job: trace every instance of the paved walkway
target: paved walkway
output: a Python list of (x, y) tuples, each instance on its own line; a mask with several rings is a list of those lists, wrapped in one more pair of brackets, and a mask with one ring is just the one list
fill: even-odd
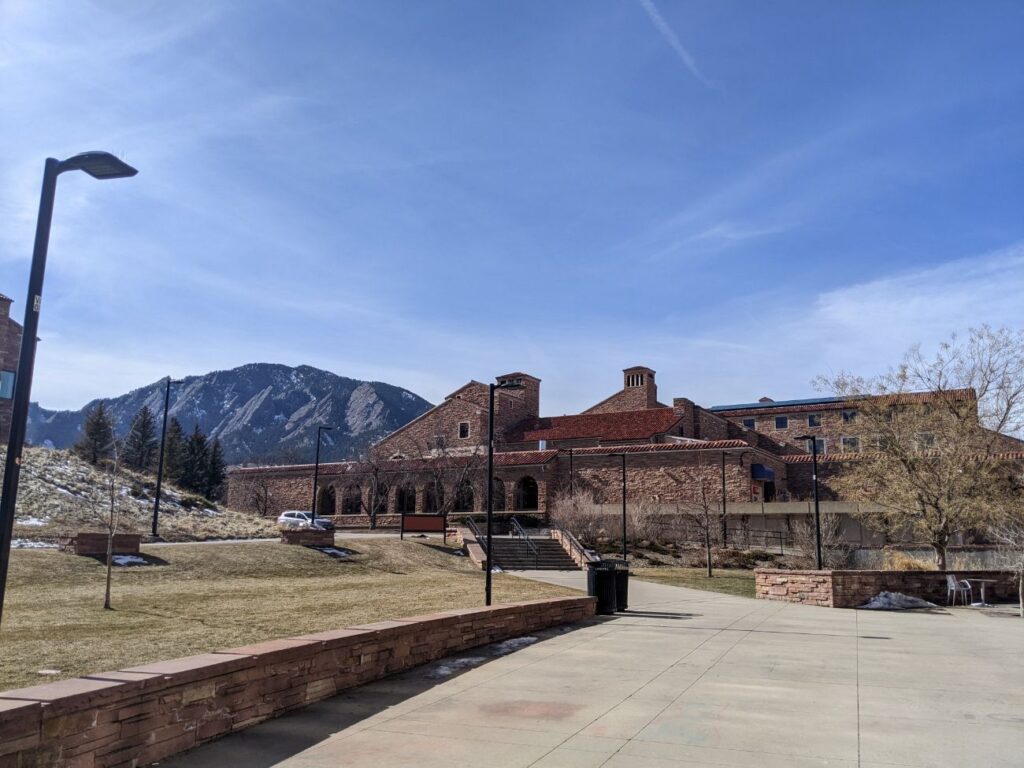
[[(684, 768), (722, 767), (773, 768), (914, 766), (972, 768), (1024, 765), (1024, 622), (1007, 612), (985, 613), (967, 609), (929, 613), (894, 613), (827, 609), (760, 601), (633, 581), (629, 613), (542, 635), (538, 642), (503, 656), (482, 648), (462, 655), (467, 661), (448, 660), (369, 685), (162, 763), (163, 768), (367, 766), (371, 768), (485, 766), (492, 768)], [(530, 577), (578, 586), (581, 574), (537, 572)]]

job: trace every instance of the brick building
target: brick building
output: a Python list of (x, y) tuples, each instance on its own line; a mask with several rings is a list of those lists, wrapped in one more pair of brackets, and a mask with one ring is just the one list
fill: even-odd
[[(724, 487), (727, 502), (736, 503), (789, 498), (787, 458), (804, 450), (790, 441), (776, 439), (685, 398), (674, 398), (669, 406), (658, 400), (655, 370), (639, 366), (624, 369), (621, 389), (578, 415), (541, 417), (540, 379), (520, 371), (496, 377), (497, 383), (514, 383), (518, 389), (498, 389), (495, 394), (495, 508), (501, 511), (548, 511), (555, 495), (571, 486), (589, 490), (599, 502), (614, 503), (621, 500), (621, 455), (626, 454), (626, 491), (629, 499), (669, 505), (691, 500), (695, 483), (713, 482), (718, 495)], [(403, 512), (478, 511), (486, 507), (485, 457), (487, 425), (488, 385), (472, 380), (447, 396), (442, 403), (378, 442), (364, 461), (321, 464), (317, 492), (318, 512), (366, 517), (371, 509), (378, 515), (394, 515)], [(313, 467), (308, 465), (236, 468), (230, 472), (228, 500), (232, 506), (271, 515), (290, 508), (306, 509), (311, 505)]]
[(12, 414), (14, 382), (19, 360), (22, 335), (22, 326), (10, 318), (11, 299), (0, 293), (0, 441), (5, 447), (9, 436)]

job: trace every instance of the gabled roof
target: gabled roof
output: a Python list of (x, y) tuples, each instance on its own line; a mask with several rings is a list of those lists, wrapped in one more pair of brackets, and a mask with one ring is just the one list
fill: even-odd
[(539, 418), (526, 420), (514, 426), (505, 436), (508, 442), (526, 442), (540, 440), (596, 439), (601, 440), (633, 440), (648, 439), (667, 432), (682, 418), (668, 407), (642, 410)]

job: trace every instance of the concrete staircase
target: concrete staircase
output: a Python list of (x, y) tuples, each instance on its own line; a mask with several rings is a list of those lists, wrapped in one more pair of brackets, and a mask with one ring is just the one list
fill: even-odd
[(524, 539), (501, 536), (493, 538), (495, 565), (505, 570), (579, 570), (577, 565), (557, 540), (545, 538), (530, 538), (529, 542), (536, 548), (536, 555)]

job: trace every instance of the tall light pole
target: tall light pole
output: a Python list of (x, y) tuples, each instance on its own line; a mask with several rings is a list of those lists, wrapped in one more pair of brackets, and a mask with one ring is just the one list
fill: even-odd
[(617, 453), (609, 454), (609, 458), (617, 458), (621, 457), (621, 479), (622, 509), (621, 513), (622, 519), (622, 556), (624, 561), (628, 561), (626, 536), (627, 534), (627, 502), (626, 479), (626, 454), (624, 453)]
[(315, 522), (316, 518), (316, 501), (318, 481), (320, 457), (321, 437), (322, 432), (333, 430), (333, 426), (317, 426), (317, 432), (315, 466), (312, 492), (311, 515), (311, 523)]
[(811, 435), (805, 435), (794, 438), (798, 440), (805, 440), (810, 442), (812, 457), (812, 476), (814, 507), (816, 551), (816, 569), (820, 571), (823, 567), (822, 544), (819, 499), (817, 449), (816, 438)]
[(36, 350), (38, 326), (47, 253), (54, 205), (57, 177), (67, 171), (80, 170), (97, 179), (110, 179), (134, 176), (138, 171), (107, 152), (86, 152), (61, 161), (51, 158), (46, 158), (30, 275), (18, 369), (16, 376), (11, 423), (2, 489), (0, 493), (0, 614), (1, 618), (6, 588), (18, 486)]
[(180, 380), (173, 380), (169, 375), (166, 380), (162, 426), (154, 504), (151, 532), (153, 537), (158, 537), (159, 510), (164, 469), (166, 436), (168, 420), (170, 389), (172, 383), (180, 383)]
[(494, 440), (494, 403), (496, 390), (519, 390), (524, 388), (521, 383), (513, 381), (504, 381), (489, 384), (488, 413), (487, 475), (486, 539), (485, 605), (489, 607), (492, 603), (492, 578), (493, 560), (492, 556), (493, 538), (493, 486), (494, 472), (493, 468)]

